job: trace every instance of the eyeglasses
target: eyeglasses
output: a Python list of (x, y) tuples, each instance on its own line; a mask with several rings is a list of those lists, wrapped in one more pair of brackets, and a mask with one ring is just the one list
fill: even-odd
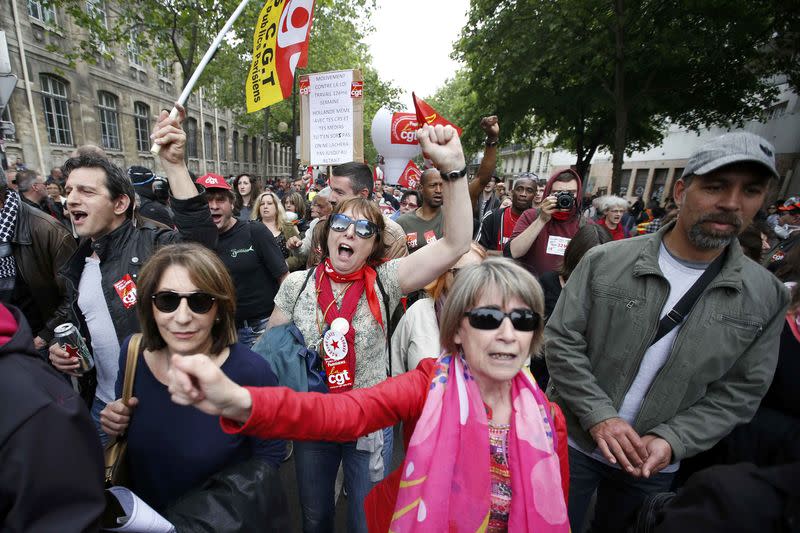
[(379, 229), (373, 222), (365, 219), (361, 219), (355, 220), (344, 214), (334, 214), (330, 220), (330, 229), (337, 232), (344, 232), (348, 229), (350, 225), (355, 225), (355, 234), (361, 238), (367, 239), (378, 233)]
[(414, 208), (418, 207), (418, 204), (404, 201), (405, 202), (400, 202), (400, 205), (403, 207), (414, 207)]
[(182, 299), (186, 299), (189, 307), (192, 312), (199, 314), (204, 314), (210, 311), (216, 299), (214, 296), (204, 292), (180, 293), (169, 291), (164, 291), (156, 293), (152, 297), (153, 303), (158, 310), (165, 313), (170, 313), (175, 311), (179, 306)]
[(541, 319), (540, 315), (529, 309), (515, 309), (508, 313), (505, 313), (499, 309), (483, 307), (473, 309), (464, 313), (473, 328), (484, 330), (493, 330), (499, 328), (506, 317), (510, 319), (513, 326), (516, 330), (528, 332), (534, 331), (539, 325)]

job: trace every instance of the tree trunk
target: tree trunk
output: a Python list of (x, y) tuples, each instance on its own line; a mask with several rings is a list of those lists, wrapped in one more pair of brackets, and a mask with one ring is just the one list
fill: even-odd
[(528, 148), (528, 155), (527, 172), (530, 173), (531, 171), (532, 160), (534, 149), (533, 145), (531, 143)]
[(612, 176), (610, 193), (615, 194), (620, 191), (620, 186), (626, 185), (621, 183), (624, 154), (626, 143), (626, 136), (628, 113), (625, 95), (625, 68), (624, 45), (624, 33), (625, 19), (624, 0), (615, 0), (614, 8), (615, 12), (615, 60), (614, 93), (615, 121), (614, 141), (612, 153)]

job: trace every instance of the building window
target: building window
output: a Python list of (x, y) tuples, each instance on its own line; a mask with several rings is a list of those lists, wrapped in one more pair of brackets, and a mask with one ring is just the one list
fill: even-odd
[(172, 63), (167, 60), (159, 60), (157, 64), (157, 70), (159, 78), (161, 78), (171, 82), (172, 76)]
[(206, 159), (214, 159), (213, 148), (213, 127), (210, 123), (206, 122), (204, 125), (204, 145), (205, 155)]
[[(102, 0), (86, 0), (86, 6), (87, 14), (96, 19), (103, 28), (108, 29), (107, 15), (105, 6)], [(108, 54), (108, 49), (106, 43), (99, 39), (96, 35), (92, 35), (92, 40), (100, 53), (103, 54)]]
[(233, 155), (232, 157), (233, 161), (238, 162), (239, 158), (239, 132), (234, 130), (232, 140)]
[(655, 169), (653, 181), (650, 192), (651, 199), (659, 201), (664, 200), (664, 192), (668, 173), (668, 169), (665, 168)]
[(97, 19), (104, 28), (108, 29), (106, 9), (103, 0), (86, 0), (86, 7), (87, 13)]
[[(645, 190), (647, 184), (648, 174), (649, 173), (648, 169), (638, 169), (635, 174), (633, 196), (638, 197), (644, 196)], [(627, 186), (627, 182), (622, 184)]]
[(40, 78), (42, 92), (44, 116), (50, 144), (59, 145), (73, 145), (66, 83), (52, 75), (42, 74)]
[(218, 133), (218, 141), (219, 161), (227, 161), (227, 143), (226, 130), (224, 127), (220, 127)]
[(252, 145), (251, 160), (254, 164), (258, 162), (257, 155), (257, 148), (258, 142), (256, 137), (251, 138)]
[(626, 196), (628, 192), (628, 188), (632, 171), (631, 169), (624, 169), (622, 172), (622, 176), (620, 181), (618, 190), (614, 192), (620, 196)]
[(247, 163), (248, 161), (249, 145), (249, 138), (246, 134), (243, 138), (243, 145), (242, 156), (243, 162)]
[(134, 102), (134, 115), (136, 138), (137, 146), (137, 150), (141, 152), (145, 152), (149, 150), (150, 118), (150, 110), (149, 106), (142, 102)]
[(42, 2), (35, 0), (27, 0), (27, 8), (29, 16), (43, 23), (50, 25), (55, 25), (56, 21), (56, 16), (54, 7), (46, 5), (42, 5)]
[(785, 114), (788, 109), (788, 101), (784, 101), (769, 107), (765, 110), (763, 115), (764, 121), (768, 121), (780, 118)]
[[(5, 122), (13, 124), (13, 122), (10, 113), (10, 106), (6, 106), (0, 113), (0, 122)], [(0, 137), (4, 140), (15, 141), (15, 135), (13, 134), (7, 133), (0, 128), (1, 133)]]
[(130, 64), (139, 68), (143, 68), (143, 63), (141, 53), (141, 49), (140, 44), (134, 41), (130, 41), (127, 46), (127, 53)]
[(186, 133), (187, 137), (186, 152), (188, 157), (197, 158), (198, 154), (197, 136), (198, 128), (197, 121), (191, 117), (186, 120)]
[(113, 94), (102, 91), (98, 93), (99, 109), (99, 114), (101, 129), (101, 143), (104, 148), (119, 150), (121, 146), (119, 134), (119, 128), (117, 98)]

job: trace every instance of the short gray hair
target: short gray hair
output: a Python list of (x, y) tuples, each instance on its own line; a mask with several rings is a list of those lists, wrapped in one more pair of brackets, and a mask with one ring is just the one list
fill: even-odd
[(539, 326), (534, 332), (529, 352), (531, 356), (539, 353), (543, 339), (544, 317), (544, 297), (540, 284), (531, 273), (511, 259), (500, 257), (489, 257), (479, 264), (471, 265), (460, 270), (449, 293), (440, 318), (440, 343), (448, 352), (455, 353), (458, 349), (454, 340), (465, 312), (469, 311), (487, 290), (499, 295), (504, 303), (516, 296), (540, 316)]
[(628, 209), (628, 201), (623, 198), (613, 195), (607, 195), (601, 197), (597, 199), (597, 205), (598, 209), (601, 213), (605, 213), (610, 209), (620, 207), (618, 208)]

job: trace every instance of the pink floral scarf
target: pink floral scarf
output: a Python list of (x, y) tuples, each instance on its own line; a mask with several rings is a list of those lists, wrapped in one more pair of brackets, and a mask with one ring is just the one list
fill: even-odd
[[(423, 410), (409, 443), (390, 532), (481, 532), (486, 530), (490, 514), (490, 466), (488, 421), (486, 411), (477, 385), (462, 356), (445, 355), (440, 356)], [(508, 442), (509, 469), (511, 473), (512, 499), (508, 528), (512, 532), (569, 532), (566, 504), (563, 496), (559, 463), (554, 440), (554, 425), (549, 416), (549, 404), (528, 369), (524, 367), (512, 381), (512, 416)]]

